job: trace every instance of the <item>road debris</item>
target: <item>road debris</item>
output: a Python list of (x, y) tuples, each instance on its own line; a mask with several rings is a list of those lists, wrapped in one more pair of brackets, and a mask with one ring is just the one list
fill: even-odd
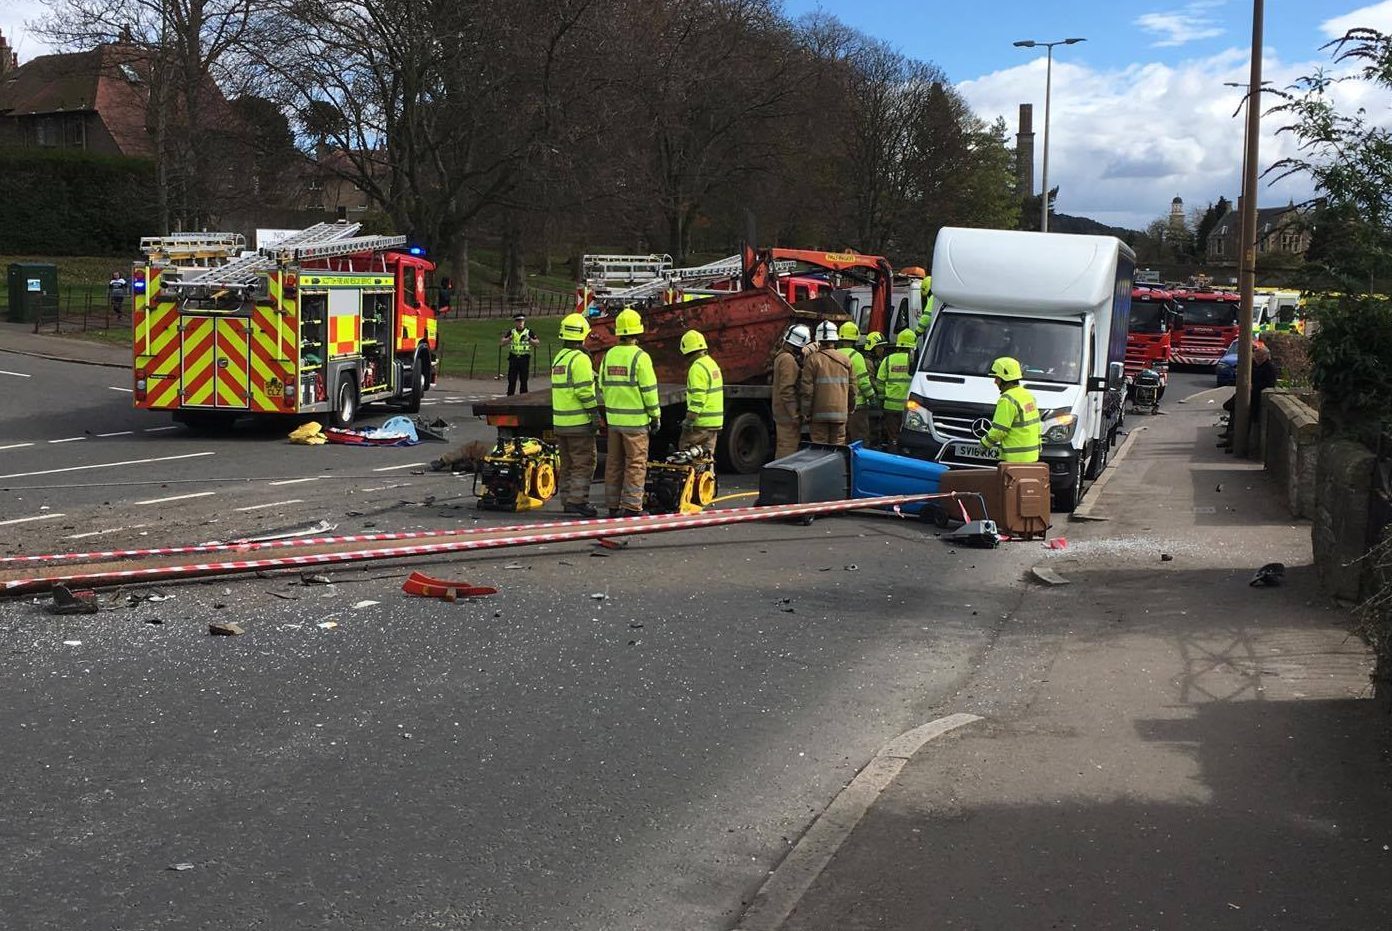
[(209, 635), (222, 636), (235, 636), (245, 634), (245, 629), (240, 625), (233, 622), (215, 622), (209, 624)]
[(337, 525), (331, 524), (324, 518), (313, 525), (296, 529), (281, 531), (254, 537), (239, 538), (228, 542), (232, 547), (258, 543), (266, 543), (319, 535), (331, 532), (336, 529)]
[(1168, 553), (1163, 553), (1159, 556), (1162, 562), (1166, 562), (1173, 561), (1174, 557)]
[(187, 871), (192, 870), (196, 867), (193, 863), (187, 862), (182, 862), (169, 865), (166, 869), (168, 871)]
[(1043, 545), (1046, 549), (1053, 550), (1062, 550), (1067, 548), (1068, 542), (1066, 538), (1060, 537), (1056, 537), (1044, 542)]
[(338, 622), (331, 620), (327, 620), (320, 622), (316, 625), (318, 628), (327, 630), (336, 628), (339, 626)]
[(266, 593), (281, 600), (299, 600), (299, 596), (277, 591), (271, 590)]
[(606, 600), (608, 596), (603, 593), (592, 593), (590, 596), (593, 600), (600, 601)]
[(301, 573), (300, 578), (301, 584), (306, 586), (320, 584), (327, 585), (332, 583), (331, 579), (326, 575), (309, 573)]
[(100, 609), (95, 591), (83, 589), (74, 590), (62, 584), (53, 586), (52, 595), (52, 601), (48, 606), (48, 612), (59, 615), (90, 614), (97, 613)]
[(1262, 566), (1248, 584), (1253, 587), (1275, 587), (1281, 585), (1284, 579), (1285, 567), (1283, 563), (1273, 562)]
[(77, 640), (66, 640), (68, 641), (63, 641), (64, 645), (69, 646), (81, 646), (83, 641)]
[(356, 609), (361, 609), (380, 604), (379, 601), (369, 599), (360, 601), (351, 606)]
[(1060, 575), (1060, 574), (1049, 568), (1041, 566), (1031, 568), (1031, 572), (1035, 579), (1050, 586), (1056, 586), (1069, 584), (1069, 580)]
[(466, 582), (457, 582), (438, 579), (417, 571), (412, 573), (402, 585), (402, 590), (408, 594), (420, 597), (438, 597), (450, 602), (459, 598), (492, 595), (498, 593), (496, 588), (481, 586), (476, 586)]
[(603, 538), (594, 541), (594, 545), (600, 547), (611, 550), (619, 550), (627, 547), (630, 541), (607, 538)]

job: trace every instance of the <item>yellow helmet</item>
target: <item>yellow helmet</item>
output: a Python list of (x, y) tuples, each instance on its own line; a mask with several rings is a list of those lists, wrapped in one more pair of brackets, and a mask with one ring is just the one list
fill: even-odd
[(885, 338), (883, 334), (877, 331), (872, 331), (865, 337), (865, 350), (871, 350), (885, 342)]
[(1018, 381), (1022, 379), (1022, 370), (1019, 362), (1013, 358), (1007, 357), (1000, 357), (995, 360), (990, 369), (990, 374), (995, 377), (1007, 382)]
[(681, 337), (679, 346), (681, 354), (686, 355), (692, 354), (691, 353), (708, 349), (707, 343), (704, 337), (699, 331), (693, 329), (685, 332)]
[(916, 343), (916, 335), (912, 329), (904, 329), (896, 336), (895, 346), (898, 348), (913, 348)]
[(640, 335), (644, 332), (644, 327), (639, 313), (631, 307), (625, 307), (617, 315), (615, 319), (615, 334), (620, 337)]
[(560, 327), (560, 336), (563, 341), (570, 341), (583, 342), (588, 336), (591, 330), (590, 325), (580, 313), (573, 313), (566, 316), (562, 321)]
[(860, 332), (858, 327), (853, 321), (847, 321), (842, 323), (839, 329), (839, 336), (841, 341), (857, 341), (860, 337)]

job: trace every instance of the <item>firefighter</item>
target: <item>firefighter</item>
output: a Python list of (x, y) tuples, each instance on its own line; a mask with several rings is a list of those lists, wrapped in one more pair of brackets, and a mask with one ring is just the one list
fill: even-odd
[(564, 511), (592, 519), (598, 512), (588, 501), (597, 458), (596, 429), (599, 419), (593, 364), (583, 345), (592, 328), (580, 313), (572, 313), (563, 319), (560, 328), (562, 347), (557, 353), (551, 366), (551, 394), (553, 426), (561, 456), (561, 470), (558, 487)]
[(884, 413), (883, 426), (886, 448), (896, 449), (912, 376), (912, 351), (916, 343), (915, 332), (909, 328), (898, 333), (894, 346), (886, 355), (879, 365), (877, 377), (882, 392)]
[(796, 451), (799, 444), (804, 416), (800, 406), (798, 384), (804, 351), (811, 340), (811, 333), (805, 325), (794, 324), (785, 331), (783, 343), (774, 358), (771, 388), (772, 398), (772, 413), (776, 430), (775, 459), (780, 459)]
[(801, 410), (810, 422), (810, 442), (833, 445), (845, 445), (847, 419), (854, 406), (855, 387), (852, 361), (837, 349), (839, 337), (836, 325), (830, 321), (822, 321), (817, 328), (815, 348), (808, 353), (802, 367), (798, 382)]
[(921, 337), (926, 333), (931, 323), (933, 310), (932, 297), (932, 278), (929, 274), (920, 281), (922, 308), (921, 313), (914, 327), (916, 336)]
[(841, 350), (851, 361), (856, 389), (854, 407), (847, 420), (846, 442), (867, 441), (869, 437), (869, 414), (876, 401), (875, 391), (865, 356), (857, 346), (860, 336), (859, 330), (855, 322), (847, 321), (839, 329), (840, 340), (843, 345)]
[(660, 411), (654, 367), (648, 354), (638, 346), (637, 337), (645, 331), (639, 312), (626, 307), (615, 317), (615, 333), (620, 343), (607, 351), (601, 364), (599, 383), (603, 396), (608, 435), (605, 481), (606, 501), (610, 517), (642, 516), (650, 433), (656, 433), (660, 425)]
[(707, 343), (702, 333), (693, 329), (684, 333), (680, 341), (680, 351), (690, 362), (687, 378), (686, 399), (686, 412), (678, 445), (678, 449), (685, 450), (698, 445), (704, 448), (708, 456), (714, 457), (717, 438), (723, 425), (724, 393), (722, 372), (709, 353)]
[(1000, 449), (1000, 461), (1007, 463), (1038, 463), (1041, 448), (1040, 419), (1034, 396), (1021, 384), (1022, 370), (1019, 362), (1011, 357), (1000, 357), (992, 364), (990, 371), (1001, 394), (995, 410), (991, 427), (982, 440), (983, 446)]
[(540, 344), (539, 339), (527, 328), (525, 315), (519, 314), (514, 317), (514, 327), (503, 334), (500, 338), (499, 345), (509, 347), (507, 376), (508, 382), (507, 396), (516, 394), (520, 381), (520, 393), (524, 394), (528, 393), (528, 381), (532, 350)]

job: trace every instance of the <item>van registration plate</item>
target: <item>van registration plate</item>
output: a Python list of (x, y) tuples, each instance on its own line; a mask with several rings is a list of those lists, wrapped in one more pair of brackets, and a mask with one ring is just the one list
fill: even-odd
[(999, 460), (999, 451), (994, 448), (988, 448), (980, 444), (958, 442), (955, 446), (956, 455), (960, 458), (967, 459), (973, 459), (993, 462)]

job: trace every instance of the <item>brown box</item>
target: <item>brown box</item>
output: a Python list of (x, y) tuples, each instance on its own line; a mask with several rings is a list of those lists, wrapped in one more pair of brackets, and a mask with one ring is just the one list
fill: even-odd
[[(939, 480), (939, 492), (979, 493), (984, 499), (985, 513), (982, 512), (982, 501), (974, 497), (963, 498), (962, 501), (970, 520), (990, 519), (1000, 523), (1004, 514), (1002, 494), (1003, 486), (1001, 474), (997, 469), (955, 469), (942, 475)], [(944, 502), (945, 508), (948, 516), (954, 519), (961, 519), (960, 510), (949, 502)]]
[(1004, 463), (999, 467), (1001, 478), (1003, 508), (1000, 515), (995, 518), (1000, 530), (1013, 536), (1022, 536), (1027, 539), (1037, 536), (1043, 538), (1050, 526), (1050, 479), (1048, 465), (1044, 463)]

